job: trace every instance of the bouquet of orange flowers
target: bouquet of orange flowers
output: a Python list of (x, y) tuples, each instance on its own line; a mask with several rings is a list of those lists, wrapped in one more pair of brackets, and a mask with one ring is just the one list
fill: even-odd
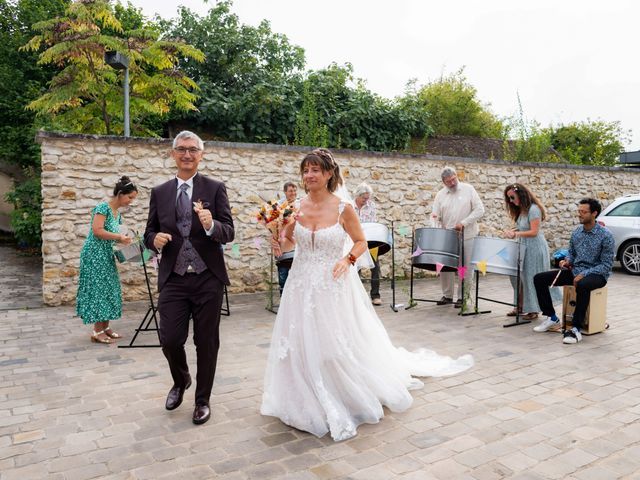
[(297, 210), (293, 205), (289, 205), (286, 201), (280, 204), (277, 201), (273, 200), (266, 203), (261, 207), (256, 215), (256, 219), (270, 231), (275, 239), (278, 239), (284, 227), (297, 216)]

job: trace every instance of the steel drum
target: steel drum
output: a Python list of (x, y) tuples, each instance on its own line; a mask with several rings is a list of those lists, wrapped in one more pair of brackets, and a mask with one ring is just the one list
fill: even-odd
[(378, 256), (382, 255), (390, 251), (392, 244), (391, 234), (387, 226), (379, 223), (369, 222), (361, 223), (369, 249), (378, 247)]
[[(485, 237), (476, 237), (474, 240), (471, 262), (472, 267), (477, 270), (477, 263), (481, 261), (486, 261), (486, 271), (493, 273), (512, 276), (517, 276), (517, 270), (518, 258), (520, 258), (520, 265), (524, 261), (525, 245), (513, 240), (499, 238)], [(518, 248), (520, 245), (520, 257), (518, 254)]]
[(438, 263), (443, 265), (441, 271), (448, 272), (453, 271), (457, 271), (459, 264), (459, 241), (458, 232), (455, 230), (436, 228), (425, 228), (417, 228), (415, 231), (414, 252), (419, 247), (421, 251), (420, 255), (412, 256), (412, 263), (414, 267), (433, 271), (437, 271), (436, 264)]
[(294, 250), (288, 252), (284, 252), (281, 256), (277, 256), (275, 257), (275, 261), (277, 266), (291, 268), (294, 257)]

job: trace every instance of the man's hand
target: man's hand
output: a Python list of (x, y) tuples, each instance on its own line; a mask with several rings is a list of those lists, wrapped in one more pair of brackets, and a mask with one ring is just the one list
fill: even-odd
[(568, 261), (563, 259), (559, 261), (559, 264), (558, 264), (561, 269), (571, 269), (571, 263)]
[(201, 223), (205, 230), (210, 230), (213, 224), (213, 220), (212, 215), (210, 210), (203, 208), (196, 204), (194, 204), (194, 210), (198, 216)]
[(166, 244), (172, 240), (172, 238), (170, 234), (161, 232), (157, 233), (154, 239), (153, 244), (156, 249), (156, 250), (160, 251)]
[(578, 282), (582, 280), (584, 277), (584, 275), (580, 274), (576, 276), (575, 275), (573, 282), (573, 286), (577, 288), (577, 286)]
[(454, 228), (457, 231), (461, 231), (465, 228), (464, 227), (461, 223), (459, 223), (455, 225)]

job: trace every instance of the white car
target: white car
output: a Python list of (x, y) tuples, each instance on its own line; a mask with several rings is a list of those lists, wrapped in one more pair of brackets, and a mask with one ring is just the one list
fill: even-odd
[(598, 218), (598, 222), (609, 229), (613, 235), (615, 242), (615, 259), (619, 261), (623, 269), (628, 273), (634, 275), (640, 275), (640, 194), (633, 194), (618, 198), (601, 212)]

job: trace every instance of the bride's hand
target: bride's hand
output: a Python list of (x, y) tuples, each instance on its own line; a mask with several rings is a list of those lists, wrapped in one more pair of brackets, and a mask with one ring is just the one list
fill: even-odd
[(340, 259), (335, 265), (333, 269), (333, 279), (337, 279), (348, 272), (351, 267), (351, 264), (348, 259), (344, 258)]

